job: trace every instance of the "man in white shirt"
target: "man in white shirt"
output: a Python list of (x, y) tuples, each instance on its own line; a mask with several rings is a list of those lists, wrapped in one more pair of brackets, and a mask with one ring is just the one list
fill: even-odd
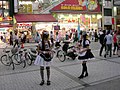
[(107, 35), (105, 37), (106, 49), (106, 51), (104, 56), (106, 59), (106, 56), (110, 50), (110, 55), (109, 55), (111, 58), (112, 54), (112, 46), (113, 38), (111, 34), (110, 33), (110, 29), (107, 33)]

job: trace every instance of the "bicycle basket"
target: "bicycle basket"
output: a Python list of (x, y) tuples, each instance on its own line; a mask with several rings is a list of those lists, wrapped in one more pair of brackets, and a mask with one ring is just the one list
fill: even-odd
[(12, 54), (15, 54), (18, 50), (18, 48), (16, 47), (11, 49)]

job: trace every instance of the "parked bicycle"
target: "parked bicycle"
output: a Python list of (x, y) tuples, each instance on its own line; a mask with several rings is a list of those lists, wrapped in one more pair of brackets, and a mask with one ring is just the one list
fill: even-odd
[(2, 55), (0, 59), (2, 64), (6, 66), (12, 66), (13, 71), (15, 68), (14, 62), (13, 62), (12, 58), (14, 55), (15, 54), (10, 55), (10, 50), (6, 50), (7, 48), (7, 46), (3, 49), (4, 55)]
[(25, 58), (25, 54), (24, 50), (23, 50), (20, 48), (17, 49), (19, 50), (15, 53), (13, 53), (12, 59), (15, 61), (13, 61), (15, 65), (21, 65), (24, 69), (26, 66), (26, 60), (29, 60)]
[[(60, 61), (63, 62), (66, 60), (66, 57), (69, 57), (73, 60), (75, 60), (78, 55), (74, 53), (77, 51), (73, 48), (76, 48), (74, 46), (70, 46), (68, 45), (72, 42), (68, 41), (64, 41), (63, 43), (65, 44), (61, 47), (63, 48), (57, 51), (57, 56)], [(69, 49), (69, 53), (68, 51)], [(70, 50), (71, 50), (71, 51), (70, 52)]]

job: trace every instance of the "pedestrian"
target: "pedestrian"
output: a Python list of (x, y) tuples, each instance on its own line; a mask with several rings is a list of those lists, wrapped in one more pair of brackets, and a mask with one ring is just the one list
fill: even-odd
[(38, 32), (36, 32), (35, 38), (35, 42), (38, 43), (39, 43), (40, 40), (41, 42), (41, 34), (40, 36)]
[(59, 33), (57, 31), (56, 33), (56, 40), (55, 47), (60, 47), (61, 46), (60, 43)]
[(113, 56), (112, 55), (112, 48), (113, 38), (110, 32), (110, 30), (108, 30), (107, 35), (105, 37), (106, 49), (106, 51), (104, 57), (105, 57), (105, 59), (108, 54), (108, 52), (110, 52), (109, 57)]
[(81, 44), (82, 43), (83, 35), (82, 31), (80, 31), (80, 36), (79, 43)]
[(78, 40), (78, 34), (76, 29), (76, 32), (74, 34), (73, 40), (74, 39), (73, 43), (77, 42)]
[(113, 51), (113, 55), (117, 54), (114, 52), (117, 50), (118, 50), (117, 37), (117, 31), (114, 31), (113, 40), (114, 47)]
[(6, 43), (6, 33), (3, 33), (3, 42)]
[(117, 39), (118, 51), (117, 52), (119, 58), (120, 56), (120, 30), (118, 30), (117, 33)]
[(88, 59), (93, 58), (94, 58), (94, 55), (93, 55), (89, 46), (90, 44), (90, 40), (87, 39), (87, 34), (83, 35), (83, 41), (81, 46), (80, 44), (79, 53), (80, 53), (78, 57), (79, 60), (83, 60), (82, 63), (82, 72), (78, 78), (81, 79), (88, 76), (87, 62)]
[(24, 40), (25, 35), (24, 32), (22, 32), (21, 37), (21, 43), (22, 43), (26, 42)]
[(15, 48), (16, 44), (19, 48), (19, 44), (18, 40), (19, 42), (19, 38), (16, 31), (14, 37), (14, 42), (15, 42), (13, 47)]
[(96, 43), (98, 41), (98, 37), (97, 30), (95, 30), (94, 35), (95, 39), (94, 40)]
[(48, 85), (52, 84), (50, 82), (50, 66), (51, 60), (47, 61), (46, 60), (45, 58), (49, 58), (50, 56), (50, 52), (49, 54), (50, 48), (50, 43), (48, 39), (49, 35), (50, 34), (46, 31), (43, 31), (42, 34), (42, 41), (39, 42), (38, 49), (37, 48), (38, 52), (38, 55), (34, 63), (35, 65), (39, 65), (40, 67), (40, 74), (42, 81), (40, 83), (41, 86), (44, 85), (45, 81), (44, 76), (44, 70), (46, 67), (47, 75), (47, 85)]
[(65, 35), (65, 40), (69, 40), (69, 31), (67, 31)]
[(99, 40), (99, 41), (101, 45), (100, 49), (99, 56), (102, 56), (103, 49), (105, 48), (105, 52), (106, 50), (106, 44), (104, 40), (104, 39), (106, 35), (106, 31), (104, 29), (100, 35)]
[(9, 41), (10, 45), (13, 45), (13, 34), (14, 33), (10, 32), (10, 43)]
[(50, 39), (53, 47), (54, 43), (54, 38), (53, 31), (51, 31), (50, 34)]
[(94, 35), (94, 29), (92, 29), (91, 32), (91, 41), (94, 41), (94, 37), (95, 33)]

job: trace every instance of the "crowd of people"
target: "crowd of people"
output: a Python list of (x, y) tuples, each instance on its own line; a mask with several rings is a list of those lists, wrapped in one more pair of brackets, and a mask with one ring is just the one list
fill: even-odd
[[(80, 36), (79, 38), (78, 35), (77, 29), (74, 33), (69, 33), (68, 35), (67, 31), (64, 39), (61, 39), (59, 35), (59, 32), (56, 32), (54, 37), (54, 34), (51, 30), (50, 33), (47, 31), (43, 31), (42, 34), (39, 34), (37, 31), (35, 37), (35, 42), (38, 43), (38, 49), (37, 47), (38, 54), (34, 63), (36, 65), (40, 66), (40, 72), (41, 80), (40, 85), (44, 85), (45, 81), (44, 74), (44, 70), (46, 67), (47, 77), (47, 85), (49, 85), (51, 84), (50, 79), (50, 65), (52, 61), (52, 58), (48, 60), (47, 61), (46, 56), (47, 58), (51, 57), (50, 52), (54, 46), (57, 47), (63, 46), (60, 44), (61, 40), (68, 41), (72, 41), (73, 45), (75, 45), (73, 49), (77, 51), (78, 53), (78, 60), (82, 61), (82, 72), (78, 78), (81, 79), (88, 76), (87, 61), (92, 58), (94, 58), (94, 56), (91, 50), (90, 45), (92, 41), (98, 42), (99, 40), (100, 45), (101, 45), (99, 53), (99, 56), (102, 56), (103, 54), (103, 49), (105, 49), (104, 57), (106, 58), (108, 54), (110, 58), (113, 55), (118, 55), (120, 58), (120, 30), (112, 32), (110, 31), (112, 30), (100, 30), (99, 33), (95, 30), (95, 32), (92, 28), (92, 30), (88, 32), (82, 31), (81, 30), (79, 34)], [(26, 38), (24, 33), (21, 34), (21, 37), (18, 37), (17, 32), (14, 32), (14, 35), (11, 31), (10, 33), (10, 45), (13, 45), (13, 47), (16, 47), (16, 44), (19, 48), (19, 41), (20, 39), (21, 43), (25, 43)], [(75, 55), (74, 53), (70, 55)], [(113, 46), (113, 49), (112, 48)], [(112, 52), (113, 51), (113, 54)]]
[[(42, 56), (50, 57), (50, 52), (53, 47), (53, 43), (55, 46), (55, 47), (62, 46), (60, 45), (59, 32), (56, 32), (56, 39), (53, 39), (53, 34), (51, 31), (50, 34), (51, 34), (49, 39), (49, 32), (45, 31), (44, 30), (41, 36), (41, 41), (39, 41), (37, 51), (38, 49), (38, 56), (37, 56), (35, 61), (34, 64), (40, 66), (40, 72), (41, 80), (40, 85), (44, 85), (45, 81), (44, 74), (44, 70), (46, 67), (47, 75), (47, 85), (48, 85), (52, 84), (50, 82), (50, 63), (53, 61), (51, 60), (47, 61), (46, 58), (45, 58)], [(87, 64), (87, 60), (91, 58), (94, 58), (94, 56), (91, 51), (90, 47), (89, 47), (91, 42), (90, 41), (88, 38), (87, 34), (80, 34), (82, 35), (82, 39), (73, 40), (74, 44), (75, 42), (76, 44), (74, 48), (79, 54), (78, 58), (81, 62), (82, 60), (82, 72), (78, 78), (81, 79), (88, 76)], [(71, 40), (72, 39), (68, 37), (70, 36), (66, 36), (64, 42)], [(52, 41), (55, 40), (55, 43)], [(75, 34), (78, 35), (76, 34), (77, 32), (77, 30), (76, 32)], [(75, 38), (77, 38), (76, 36)]]

